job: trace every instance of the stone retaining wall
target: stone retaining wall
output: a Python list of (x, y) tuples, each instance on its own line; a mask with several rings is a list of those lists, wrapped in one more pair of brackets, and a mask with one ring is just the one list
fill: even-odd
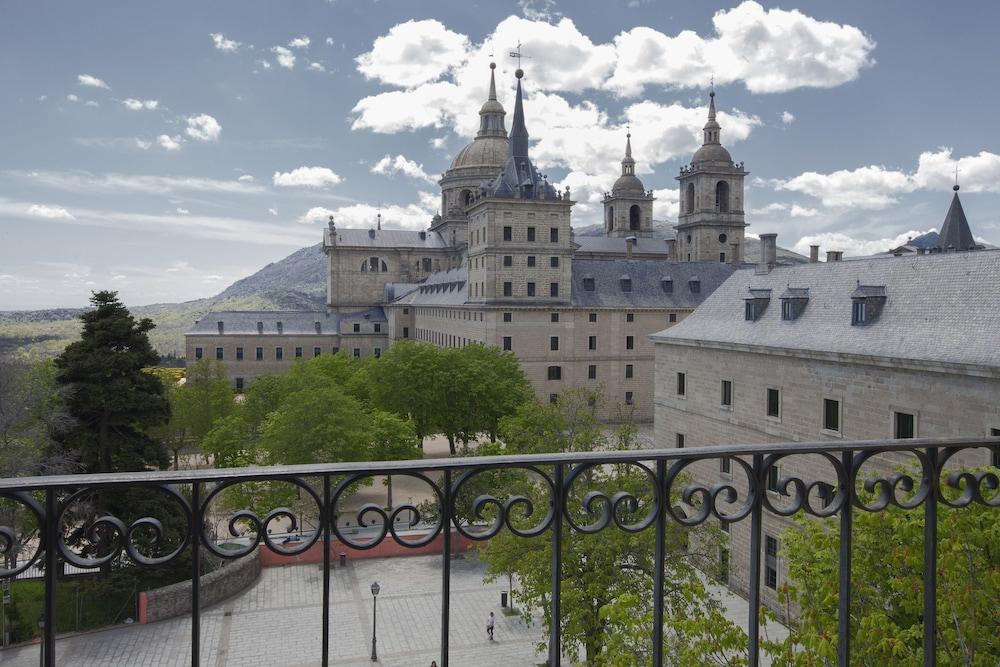
[[(255, 551), (249, 555), (236, 560), (217, 570), (200, 578), (200, 599), (202, 608), (216, 604), (246, 589), (256, 581), (260, 574), (262, 566), (259, 552)], [(161, 588), (139, 593), (139, 623), (149, 623), (179, 616), (191, 615), (191, 581), (189, 580)]]

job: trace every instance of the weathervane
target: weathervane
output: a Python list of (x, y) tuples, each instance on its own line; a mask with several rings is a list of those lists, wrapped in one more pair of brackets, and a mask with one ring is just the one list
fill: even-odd
[(958, 176), (960, 170), (957, 163), (956, 164), (954, 169), (955, 179), (955, 184), (954, 188), (956, 191), (959, 189), (959, 185)]
[(522, 68), (521, 67), (521, 58), (530, 58), (530, 56), (522, 55), (521, 50), (522, 45), (520, 40), (517, 45), (516, 50), (509, 52), (509, 56), (517, 59), (518, 63), (518, 69)]
[(381, 203), (379, 200), (377, 207), (377, 229), (381, 231)]

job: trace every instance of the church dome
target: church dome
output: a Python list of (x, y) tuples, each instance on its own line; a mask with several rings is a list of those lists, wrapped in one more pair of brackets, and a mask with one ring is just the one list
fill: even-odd
[(696, 151), (691, 160), (692, 164), (707, 162), (723, 162), (728, 164), (732, 163), (731, 155), (727, 149), (720, 144), (705, 144)]
[(448, 171), (463, 168), (489, 168), (494, 169), (498, 172), (506, 160), (508, 151), (508, 139), (504, 137), (487, 136), (479, 137), (459, 151), (452, 163)]
[(620, 176), (615, 182), (612, 189), (612, 194), (631, 193), (645, 194), (645, 189), (643, 184), (640, 179), (631, 173), (627, 173)]

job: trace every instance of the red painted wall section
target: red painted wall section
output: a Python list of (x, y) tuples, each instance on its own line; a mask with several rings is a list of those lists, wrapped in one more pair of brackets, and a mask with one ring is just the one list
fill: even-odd
[[(400, 545), (388, 534), (380, 544), (370, 549), (355, 549), (337, 540), (333, 540), (329, 543), (331, 562), (336, 566), (340, 553), (346, 553), (348, 560), (361, 559), (442, 554), (443, 550), (443, 536), (439, 535), (425, 546), (413, 548)], [(265, 567), (279, 566), (302, 563), (307, 564), (321, 563), (323, 559), (322, 543), (319, 541), (304, 552), (296, 555), (283, 555), (275, 553), (262, 544), (259, 548), (261, 564)], [(470, 550), (473, 541), (453, 531), (451, 538), (453, 554)], [(422, 538), (419, 534), (405, 534), (406, 539), (415, 541)]]

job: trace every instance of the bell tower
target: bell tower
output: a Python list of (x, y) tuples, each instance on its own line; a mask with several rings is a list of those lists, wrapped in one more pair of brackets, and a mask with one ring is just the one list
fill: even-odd
[(695, 153), (690, 164), (681, 168), (678, 179), (680, 186), (680, 209), (676, 231), (676, 259), (680, 261), (713, 261), (737, 263), (743, 260), (745, 235), (744, 196), (744, 179), (747, 174), (742, 163), (734, 163), (729, 152), (720, 142), (721, 127), (716, 119), (715, 93), (712, 89), (707, 122), (703, 129), (703, 145)]
[(604, 231), (607, 236), (627, 237), (632, 236), (651, 237), (653, 232), (652, 219), (654, 197), (651, 191), (646, 191), (642, 182), (635, 174), (635, 161), (632, 155), (630, 131), (627, 136), (625, 155), (621, 163), (621, 176), (616, 180), (610, 193), (606, 193), (603, 201), (604, 209)]

